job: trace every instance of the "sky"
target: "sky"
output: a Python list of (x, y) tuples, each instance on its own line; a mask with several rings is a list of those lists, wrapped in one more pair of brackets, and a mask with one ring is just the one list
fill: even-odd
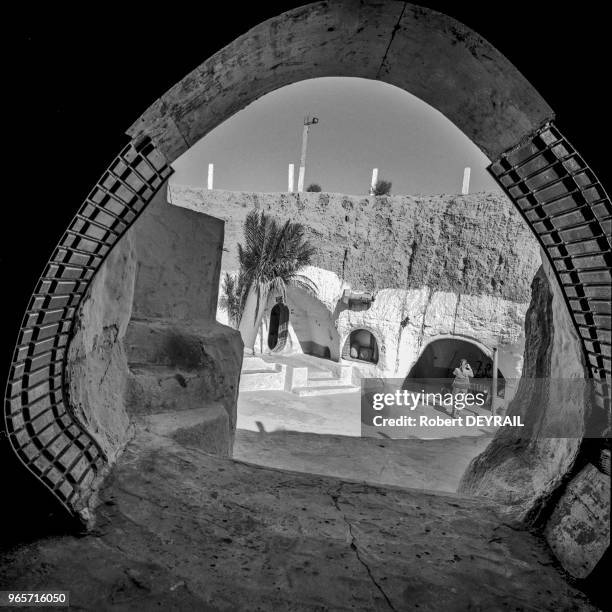
[(392, 181), (392, 194), (460, 194), (464, 168), (471, 167), (470, 192), (500, 190), (485, 170), (489, 160), (456, 126), (434, 108), (403, 90), (382, 82), (357, 78), (325, 77), (298, 82), (270, 93), (255, 101), (214, 129), (174, 162), (173, 183), (206, 187), (208, 163), (214, 163), (214, 188), (238, 191), (278, 192), (287, 190), (288, 163), (295, 163), (295, 185), (300, 159), (303, 122), (305, 116), (317, 116), (320, 122), (310, 128), (306, 164), (305, 187), (311, 183), (318, 183), (324, 191), (358, 195), (368, 193), (373, 168), (379, 168), (379, 178)]

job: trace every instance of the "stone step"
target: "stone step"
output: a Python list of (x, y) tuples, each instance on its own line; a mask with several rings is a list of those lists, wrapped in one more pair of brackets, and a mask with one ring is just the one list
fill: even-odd
[(269, 369), (243, 370), (241, 373), (239, 389), (240, 392), (248, 391), (271, 390), (282, 390), (285, 388), (286, 376), (286, 366), (282, 366), (278, 364), (270, 364), (274, 367)]
[(129, 415), (151, 415), (163, 412), (191, 411), (202, 407), (203, 399), (209, 395), (210, 390), (206, 371), (202, 369), (188, 370), (180, 370), (171, 366), (155, 364), (129, 363), (129, 375), (127, 383), (127, 408)]
[(308, 382), (312, 381), (316, 382), (321, 381), (327, 381), (332, 380), (336, 378), (333, 372), (329, 371), (317, 371), (315, 375), (310, 375), (309, 371)]
[(197, 448), (213, 454), (229, 455), (230, 445), (229, 418), (227, 412), (220, 402), (210, 402), (200, 408), (195, 409), (152, 414), (136, 417), (136, 423), (143, 428), (158, 435), (171, 438), (183, 446)]
[(326, 386), (315, 386), (297, 387), (292, 390), (293, 393), (301, 397), (310, 396), (326, 395), (350, 393), (360, 392), (360, 387), (353, 385), (328, 385)]
[(241, 375), (242, 376), (247, 376), (263, 374), (275, 373), (279, 370), (276, 370), (271, 368), (269, 369), (264, 369), (242, 370)]
[(264, 372), (277, 371), (277, 364), (273, 362), (269, 362), (262, 359), (258, 357), (246, 356), (243, 358), (242, 369), (242, 373), (259, 373)]
[[(340, 386), (347, 386), (347, 382), (337, 378), (329, 377), (331, 378), (308, 378), (307, 386), (311, 388), (317, 388), (333, 386), (335, 387)], [(354, 386), (353, 384), (349, 386)]]

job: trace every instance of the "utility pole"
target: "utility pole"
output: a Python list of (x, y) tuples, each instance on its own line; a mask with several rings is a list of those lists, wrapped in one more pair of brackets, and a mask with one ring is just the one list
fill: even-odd
[(491, 387), (491, 413), (495, 416), (495, 403), (497, 398), (498, 382), (498, 348), (494, 346), (493, 351), (493, 367)]
[(464, 170), (463, 180), (462, 187), (462, 195), (468, 195), (469, 193), (470, 177), (471, 172), (471, 168), (467, 166)]
[(305, 168), (309, 127), (319, 122), (318, 118), (313, 116), (311, 120), (308, 116), (304, 119), (302, 139), (302, 146), (298, 179), (298, 187), (297, 192), (302, 193), (304, 188)]
[(291, 193), (294, 191), (294, 164), (290, 163), (288, 167), (288, 192)]
[(371, 183), (370, 191), (370, 195), (374, 195), (376, 187), (378, 180), (378, 168), (373, 168), (372, 172)]

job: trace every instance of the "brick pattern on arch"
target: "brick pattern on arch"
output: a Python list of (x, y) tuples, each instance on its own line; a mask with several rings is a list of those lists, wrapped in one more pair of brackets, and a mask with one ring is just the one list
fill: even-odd
[(96, 271), (115, 244), (135, 220), (172, 172), (165, 159), (149, 139), (145, 138), (138, 143), (130, 142), (113, 161), (91, 192), (72, 220), (46, 266), (31, 298), (20, 329), (5, 394), (4, 416), (5, 432), (13, 449), (24, 464), (57, 498), (72, 515), (84, 507), (95, 479), (107, 463), (103, 450), (75, 416), (70, 406), (64, 374), (66, 358), (73, 325), (78, 308)]
[(612, 208), (610, 200), (594, 173), (553, 123), (549, 121), (528, 140), (507, 151), (489, 166), (489, 171), (513, 202), (536, 236), (553, 265), (576, 329), (582, 341), (585, 359), (590, 373), (595, 382), (595, 403), (610, 426), (611, 340), (611, 319), (610, 286), (612, 278), (612, 250), (610, 240), (612, 232)]

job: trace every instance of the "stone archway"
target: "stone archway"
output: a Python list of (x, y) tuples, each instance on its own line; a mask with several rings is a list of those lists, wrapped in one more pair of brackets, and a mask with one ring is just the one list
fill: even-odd
[[(490, 394), (493, 375), (493, 361), (490, 350), (486, 346), (474, 339), (461, 336), (443, 335), (432, 338), (422, 349), (417, 359), (411, 367), (403, 383), (404, 388), (412, 379), (420, 383), (444, 380), (450, 382), (453, 377), (453, 370), (459, 364), (459, 360), (465, 358), (472, 368), (474, 375), (470, 382), (470, 389), (476, 391), (482, 391)], [(497, 397), (505, 398), (505, 376), (498, 366), (497, 371)]]
[(418, 358), (411, 368), (407, 378), (448, 378), (460, 358), (466, 358), (472, 367), (475, 377), (483, 373), (488, 365), (492, 366), (491, 356), (484, 346), (474, 340), (463, 337), (453, 336), (445, 336), (434, 338), (423, 347)]
[(17, 342), (5, 396), (5, 427), (11, 446), (28, 470), (47, 486), (68, 511), (86, 519), (88, 499), (111, 460), (75, 415), (65, 391), (64, 376), (68, 346), (78, 304), (104, 259), (171, 174), (170, 164), (205, 134), (253, 100), (286, 84), (321, 76), (353, 76), (380, 80), (404, 88), (439, 110), (452, 121), (491, 159), (490, 171), (532, 229), (545, 252), (581, 345), (586, 367), (596, 382), (596, 409), (609, 411), (610, 353), (610, 319), (606, 285), (610, 280), (611, 250), (608, 238), (611, 208), (608, 196), (590, 168), (553, 123), (554, 112), (537, 92), (502, 54), (476, 33), (448, 16), (405, 2), (346, 1), (320, 2), (300, 7), (258, 25), (199, 66), (151, 105), (128, 131), (131, 141), (109, 166), (73, 219), (45, 268), (31, 300)]

